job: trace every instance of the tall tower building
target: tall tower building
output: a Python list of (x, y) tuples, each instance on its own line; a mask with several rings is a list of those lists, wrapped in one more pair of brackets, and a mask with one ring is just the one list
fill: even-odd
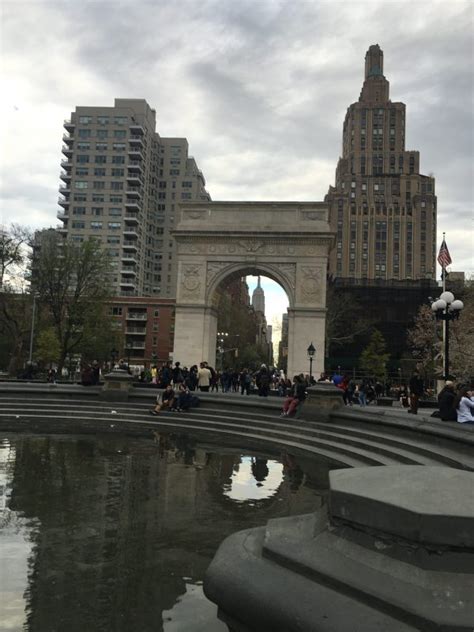
[(186, 138), (162, 138), (156, 131), (156, 112), (143, 99), (115, 99), (114, 107), (77, 107), (65, 124), (63, 155), (59, 204), (63, 209), (56, 215), (63, 222), (59, 230), (65, 238), (78, 242), (91, 237), (99, 240), (112, 258), (113, 266), (113, 284), (119, 296), (158, 296), (164, 298), (174, 298), (176, 285), (175, 246), (170, 234), (177, 219), (177, 207), (180, 202), (211, 199), (205, 188), (205, 180), (194, 159), (188, 155), (188, 144)]
[(338, 279), (379, 280), (435, 279), (436, 215), (435, 181), (433, 177), (420, 174), (420, 152), (405, 149), (405, 103), (389, 101), (389, 83), (383, 73), (383, 52), (378, 45), (372, 45), (365, 55), (365, 78), (358, 102), (349, 106), (344, 122), (342, 155), (337, 165), (335, 186), (330, 188), (325, 200), (329, 203), (331, 226), (337, 237), (330, 259), (329, 272)]
[(265, 299), (264, 292), (261, 286), (261, 279), (258, 275), (258, 281), (257, 286), (254, 290), (252, 296), (252, 305), (255, 311), (260, 313), (265, 314)]

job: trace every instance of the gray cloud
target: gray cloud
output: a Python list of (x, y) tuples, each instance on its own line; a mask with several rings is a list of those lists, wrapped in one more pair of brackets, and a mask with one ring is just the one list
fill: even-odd
[(439, 228), (453, 232), (459, 261), (472, 268), (471, 250), (462, 234), (472, 217), (472, 35), (473, 13), (471, 2), (358, 2), (296, 2), (288, 0), (191, 1), (83, 2), (4, 2), (2, 25), (2, 60), (6, 84), (1, 123), (7, 149), (0, 158), (7, 185), (2, 194), (2, 220), (14, 211), (17, 221), (55, 224), (62, 120), (78, 105), (112, 105), (114, 97), (146, 98), (157, 111), (159, 133), (164, 136), (186, 136), (215, 199), (322, 199), (332, 181), (341, 146), (342, 124), (347, 106), (358, 99), (363, 79), (364, 55), (369, 45), (378, 41), (385, 53), (385, 73), (391, 84), (391, 98), (407, 104), (407, 148), (420, 150), (423, 172), (436, 174), (439, 203)]

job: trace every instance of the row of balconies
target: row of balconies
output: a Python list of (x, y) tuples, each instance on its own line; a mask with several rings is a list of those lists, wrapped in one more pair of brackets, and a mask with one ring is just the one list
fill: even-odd
[[(129, 127), (131, 133), (135, 136), (143, 136), (145, 133), (145, 129), (141, 124), (137, 123), (132, 123)], [(65, 119), (63, 123), (63, 127), (69, 132), (74, 130), (76, 126), (75, 122), (70, 119)]]

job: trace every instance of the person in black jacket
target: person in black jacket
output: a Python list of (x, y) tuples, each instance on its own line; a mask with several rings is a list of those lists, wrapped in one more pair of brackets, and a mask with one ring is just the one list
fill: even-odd
[(280, 416), (291, 416), (295, 413), (297, 408), (306, 398), (306, 385), (304, 381), (298, 375), (294, 377), (293, 385), (290, 392), (283, 405), (283, 410)]
[(410, 408), (408, 412), (413, 414), (417, 414), (418, 410), (418, 405), (420, 397), (424, 394), (424, 383), (418, 372), (414, 371), (409, 383), (410, 395)]
[(457, 421), (457, 416), (455, 402), (456, 396), (454, 384), (452, 381), (446, 381), (445, 385), (438, 395), (438, 402), (441, 421)]

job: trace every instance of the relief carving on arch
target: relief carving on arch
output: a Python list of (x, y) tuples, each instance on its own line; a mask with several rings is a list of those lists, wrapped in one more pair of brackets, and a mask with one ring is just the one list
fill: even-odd
[(229, 267), (233, 265), (233, 263), (228, 261), (213, 261), (207, 263), (206, 285), (208, 289), (212, 284), (217, 276), (225, 267)]
[(181, 271), (181, 279), (180, 294), (182, 299), (199, 299), (200, 297), (204, 270), (202, 264), (183, 264)]
[(295, 287), (296, 271), (296, 263), (282, 263), (277, 266), (280, 273), (284, 276), (287, 281), (289, 287), (294, 291)]
[(304, 303), (319, 304), (323, 303), (323, 271), (321, 267), (313, 266), (301, 266), (298, 284), (298, 300)]

